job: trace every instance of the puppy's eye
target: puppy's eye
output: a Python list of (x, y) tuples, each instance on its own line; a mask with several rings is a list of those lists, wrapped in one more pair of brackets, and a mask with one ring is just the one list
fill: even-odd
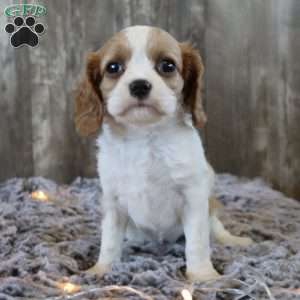
[(157, 65), (157, 67), (156, 67), (159, 73), (164, 74), (166, 75), (171, 74), (176, 71), (176, 66), (174, 62), (170, 59), (162, 59)]
[(123, 71), (123, 65), (117, 62), (113, 62), (109, 63), (106, 67), (106, 72), (112, 75), (117, 75), (122, 73)]

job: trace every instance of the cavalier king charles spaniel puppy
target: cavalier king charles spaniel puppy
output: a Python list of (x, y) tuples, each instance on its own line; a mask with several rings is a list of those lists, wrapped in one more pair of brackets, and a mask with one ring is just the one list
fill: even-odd
[(134, 26), (127, 28), (116, 34), (104, 44), (101, 49), (88, 55), (85, 74), (78, 89), (75, 108), (75, 125), (80, 134), (86, 136), (97, 133), (98, 157), (98, 170), (103, 193), (102, 205), (103, 210), (101, 246), (99, 258), (95, 266), (87, 271), (101, 275), (110, 270), (112, 263), (121, 259), (122, 245), (124, 238), (138, 242), (154, 239), (161, 241), (175, 241), (184, 233), (186, 244), (185, 248), (187, 276), (191, 281), (204, 281), (213, 279), (219, 276), (212, 264), (210, 256), (210, 231), (216, 239), (224, 244), (237, 245), (250, 245), (251, 239), (234, 236), (227, 231), (217, 217), (217, 209), (220, 205), (212, 195), (214, 183), (214, 172), (205, 157), (202, 142), (197, 130), (204, 125), (206, 119), (201, 100), (201, 83), (203, 72), (203, 66), (200, 54), (188, 44), (176, 41), (170, 34), (158, 28), (146, 26)]

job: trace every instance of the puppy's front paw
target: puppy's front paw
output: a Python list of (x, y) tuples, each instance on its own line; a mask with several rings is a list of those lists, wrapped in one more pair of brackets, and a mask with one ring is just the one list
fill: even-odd
[(189, 271), (188, 269), (186, 275), (189, 281), (196, 282), (202, 282), (214, 280), (218, 279), (221, 275), (212, 267), (208, 268), (202, 268), (196, 271)]
[(96, 274), (97, 275), (101, 277), (106, 273), (110, 271), (111, 270), (111, 266), (110, 265), (106, 265), (98, 263), (97, 262), (94, 266), (86, 270), (85, 272), (92, 275)]

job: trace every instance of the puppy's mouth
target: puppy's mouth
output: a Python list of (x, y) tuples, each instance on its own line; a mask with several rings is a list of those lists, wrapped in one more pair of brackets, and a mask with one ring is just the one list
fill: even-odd
[(130, 112), (135, 110), (138, 111), (142, 111), (147, 112), (153, 114), (159, 115), (163, 115), (163, 113), (160, 109), (155, 106), (148, 103), (142, 102), (138, 103), (135, 103), (130, 105), (119, 114), (119, 116), (123, 116)]

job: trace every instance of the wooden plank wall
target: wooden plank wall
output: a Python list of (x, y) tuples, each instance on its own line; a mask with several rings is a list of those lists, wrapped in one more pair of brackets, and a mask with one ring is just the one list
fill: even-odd
[[(180, 40), (190, 40), (199, 49), (205, 62), (204, 95), (209, 121), (203, 133), (208, 156), (217, 171), (249, 176), (262, 176), (277, 188), (292, 196), (300, 196), (300, 0), (294, 0), (105, 0), (57, 0), (41, 1), (49, 10), (43, 21), (48, 27), (36, 49), (20, 48), (15, 50), (10, 46), (8, 36), (4, 30), (0, 29), (0, 181), (15, 176), (46, 176), (61, 182), (69, 182), (77, 176), (95, 176), (94, 140), (81, 139), (76, 135), (72, 121), (73, 101), (72, 90), (82, 71), (84, 58), (88, 51), (97, 49), (114, 32), (132, 24), (146, 24), (158, 26), (167, 30)], [(7, 5), (16, 2), (11, 0), (3, 0), (0, 5), (1, 13)], [(4, 28), (7, 20), (2, 14), (0, 18), (0, 28)]]

